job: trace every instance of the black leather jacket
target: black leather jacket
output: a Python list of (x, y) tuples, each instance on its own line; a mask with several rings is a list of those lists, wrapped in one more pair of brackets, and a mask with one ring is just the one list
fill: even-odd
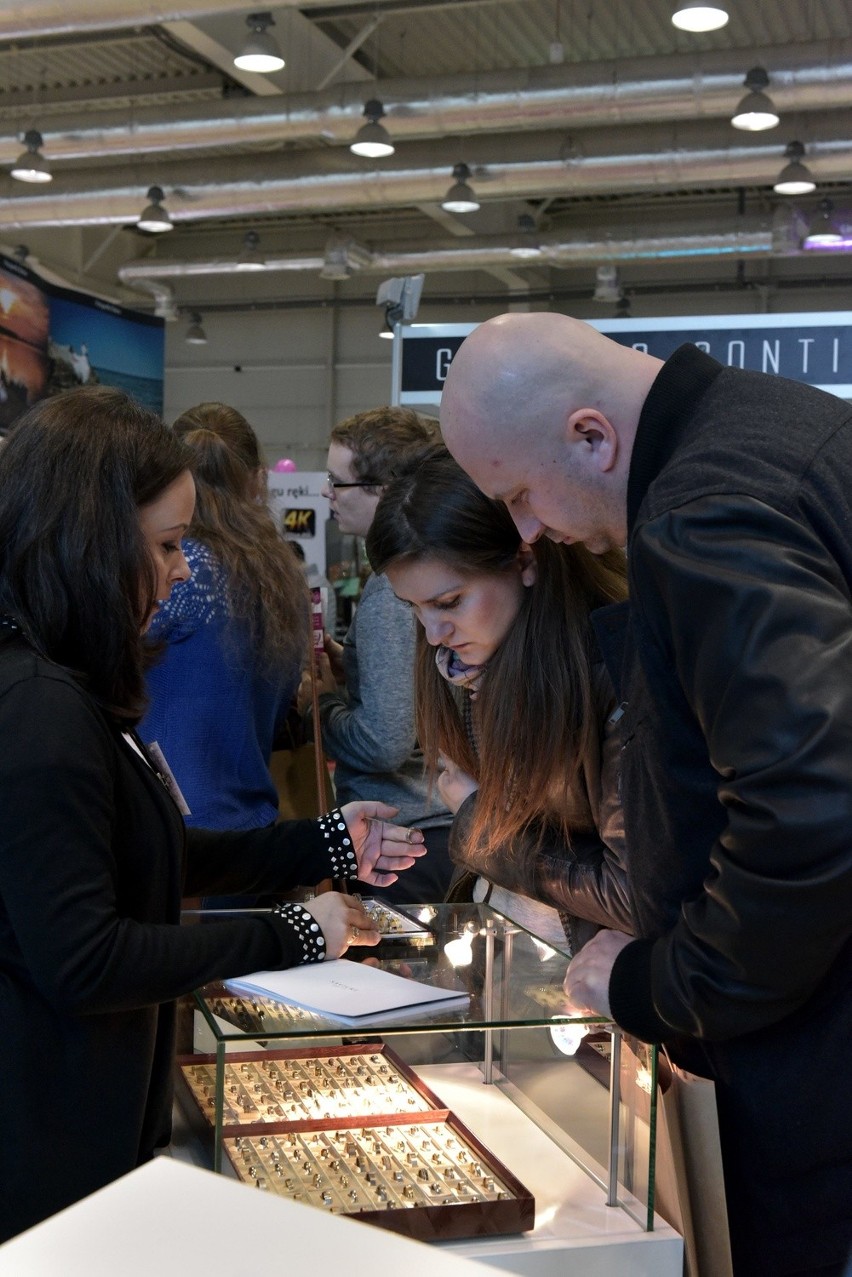
[[(538, 830), (517, 837), (500, 855), (489, 854), (487, 849), (467, 851), (462, 861), (462, 849), (478, 797), (474, 792), (458, 809), (450, 840), (450, 856), (473, 876), (481, 875), (504, 888), (546, 903), (558, 910), (573, 953), (602, 926), (633, 933), (624, 859), (624, 826), (619, 792), (620, 735), (611, 682), (602, 665), (595, 670), (595, 697), (603, 735), (600, 752), (584, 760), (582, 792), (574, 794), (575, 817), (571, 847), (567, 847), (561, 834), (545, 829), (542, 843), (536, 846)], [(461, 884), (454, 883), (456, 894)]]
[(609, 1000), (620, 1024), (650, 1041), (685, 1035), (716, 1043), (730, 1040), (831, 1002), (831, 989), (842, 989), (847, 1021), (852, 1026), (848, 987), (852, 926), (852, 408), (834, 397), (779, 378), (727, 369), (692, 347), (683, 347), (665, 366), (646, 400), (634, 446), (628, 491), (630, 603), (595, 613), (596, 630), (625, 710), (623, 717), (623, 781), (631, 888), (638, 935), (646, 938), (623, 950), (613, 970)]

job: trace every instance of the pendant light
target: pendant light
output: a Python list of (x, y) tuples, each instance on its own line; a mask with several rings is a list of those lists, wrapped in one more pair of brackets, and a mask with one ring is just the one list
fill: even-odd
[(608, 264), (596, 267), (596, 280), (593, 300), (598, 302), (616, 304), (622, 296), (622, 290), (617, 266)]
[(164, 233), (173, 229), (173, 225), (169, 211), (163, 206), (164, 192), (160, 186), (151, 186), (147, 192), (148, 205), (144, 208), (136, 224), (138, 229), (152, 233)]
[(759, 66), (751, 69), (747, 74), (744, 82), (747, 92), (740, 102), (731, 120), (732, 125), (739, 129), (756, 132), (770, 129), (778, 125), (780, 118), (771, 100), (765, 92), (769, 84), (769, 76), (764, 68)]
[(377, 99), (370, 99), (364, 105), (363, 114), (367, 121), (358, 131), (349, 148), (354, 154), (367, 158), (383, 158), (394, 154), (395, 147), (386, 128), (379, 122), (385, 114), (382, 102)]
[(266, 270), (266, 263), (259, 251), (259, 242), (260, 238), (257, 232), (250, 230), (245, 233), (243, 240), (243, 246), (236, 260), (235, 269), (242, 272)]
[(705, 3), (704, 0), (687, 0), (677, 4), (672, 14), (671, 21), (677, 28), (692, 33), (704, 33), (720, 29), (727, 24), (730, 15), (722, 5)]
[(268, 34), (268, 27), (276, 25), (270, 12), (259, 12), (248, 15), (245, 20), (252, 33), (241, 50), (233, 59), (235, 65), (241, 70), (258, 73), (269, 73), (281, 70), (285, 66), (285, 62), (273, 37)]
[(186, 331), (184, 339), (187, 344), (198, 345), (207, 344), (207, 338), (206, 333), (202, 325), (202, 318), (199, 312), (194, 311), (189, 314), (189, 324)]
[(453, 167), (452, 174), (455, 180), (441, 202), (441, 207), (446, 211), (460, 214), (476, 212), (481, 206), (473, 190), (468, 181), (471, 175), (468, 165), (464, 163), (458, 163)]
[(803, 249), (824, 248), (834, 247), (844, 242), (844, 235), (840, 227), (834, 211), (834, 205), (830, 199), (825, 198), (820, 201), (816, 212), (811, 222), (809, 231), (802, 243)]
[(52, 175), (48, 161), (40, 151), (44, 141), (39, 130), (31, 129), (24, 134), (25, 151), (19, 156), (11, 170), (11, 176), (17, 180), (33, 183), (49, 183), (52, 179)]
[(816, 189), (816, 183), (808, 167), (802, 162), (805, 152), (803, 144), (799, 141), (793, 141), (786, 146), (785, 152), (788, 162), (781, 171), (773, 187), (774, 191), (779, 194), (792, 196), (808, 194)]

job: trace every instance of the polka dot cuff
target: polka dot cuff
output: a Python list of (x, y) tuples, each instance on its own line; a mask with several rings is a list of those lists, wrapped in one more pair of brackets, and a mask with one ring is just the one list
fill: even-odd
[(339, 808), (320, 817), (318, 822), (329, 856), (331, 868), (331, 877), (342, 879), (355, 879), (357, 875), (357, 859), (345, 821)]
[(309, 911), (298, 903), (284, 903), (275, 907), (272, 912), (292, 927), (300, 947), (299, 963), (318, 962), (324, 960), (326, 953), (325, 939), (319, 925)]

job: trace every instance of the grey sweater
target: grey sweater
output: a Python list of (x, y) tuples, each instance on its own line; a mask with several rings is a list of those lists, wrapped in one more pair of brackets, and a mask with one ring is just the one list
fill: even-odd
[(421, 752), (417, 746), (414, 721), (414, 665), (416, 621), (409, 608), (396, 598), (385, 575), (375, 573), (367, 580), (352, 623), (344, 641), (343, 659), (346, 688), (345, 693), (322, 693), (319, 704), (323, 745), (328, 756), (336, 761), (335, 786), (339, 804), (358, 799), (376, 799), (399, 807), (398, 823), (425, 828), (452, 823), (452, 815), (442, 804), (436, 790), (432, 802), (428, 799)]

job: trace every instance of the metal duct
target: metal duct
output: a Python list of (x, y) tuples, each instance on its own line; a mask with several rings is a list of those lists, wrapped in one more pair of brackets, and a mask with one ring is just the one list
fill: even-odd
[[(644, 58), (508, 70), (430, 80), (382, 81), (382, 97), (388, 125), (396, 140), (655, 122), (727, 117), (743, 88), (743, 55), (727, 50), (665, 58)], [(71, 128), (66, 115), (40, 119), (39, 127), (52, 160), (178, 152), (214, 147), (299, 142), (348, 143), (361, 120), (365, 88), (360, 82), (313, 94), (233, 100), (199, 109), (197, 104), (94, 113), (76, 118)], [(852, 68), (852, 40), (762, 49), (761, 58), (772, 70), (772, 99), (783, 112), (848, 107)], [(21, 149), (18, 133), (0, 134), (0, 162), (12, 161)]]
[[(154, 181), (166, 188), (166, 202), (175, 223), (227, 217), (303, 211), (318, 212), (439, 202), (458, 146), (451, 140), (435, 144), (413, 143), (405, 149), (404, 161), (369, 171), (347, 151), (228, 157), (164, 165), (137, 165), (131, 169), (69, 173), (61, 185), (53, 182), (48, 193), (17, 192), (3, 204), (0, 227), (9, 230), (37, 226), (132, 224), (137, 220), (146, 188)], [(483, 150), (484, 169), (474, 175), (478, 194), (487, 199), (596, 195), (616, 191), (664, 191), (704, 185), (769, 185), (778, 172), (778, 141), (734, 139), (729, 146), (710, 148), (689, 142), (703, 137), (707, 130), (701, 125), (649, 126), (624, 136), (624, 130), (598, 130), (592, 135), (596, 148), (558, 158), (559, 137), (528, 134), (493, 138)], [(828, 117), (827, 139), (809, 145), (808, 161), (821, 181), (846, 178), (852, 142), (852, 115)]]
[[(549, 238), (538, 241), (533, 257), (528, 242), (476, 243), (455, 241), (423, 249), (416, 248), (370, 253), (360, 245), (353, 245), (349, 260), (358, 261), (358, 273), (400, 275), (431, 271), (464, 271), (514, 265), (554, 267), (586, 263), (651, 261), (724, 255), (759, 257), (789, 254), (789, 246), (774, 244), (772, 228), (751, 222), (746, 228), (738, 225), (703, 233), (619, 237), (616, 233), (597, 238)], [(126, 286), (153, 291), (154, 281), (173, 280), (204, 275), (237, 273), (236, 258), (219, 258), (204, 261), (146, 260), (131, 261), (118, 269), (119, 278)], [(267, 254), (265, 260), (267, 271), (320, 271), (323, 257)]]
[[(174, 4), (158, 3), (139, 4), (139, 0), (76, 0), (72, 5), (66, 0), (27, 0), (25, 5), (4, 4), (0, 10), (0, 40), (32, 39), (45, 36), (78, 35), (82, 32), (120, 29), (253, 10), (258, 7), (255, 0), (178, 0)], [(301, 9), (316, 7), (326, 0), (275, 0), (276, 7), (297, 7)]]

